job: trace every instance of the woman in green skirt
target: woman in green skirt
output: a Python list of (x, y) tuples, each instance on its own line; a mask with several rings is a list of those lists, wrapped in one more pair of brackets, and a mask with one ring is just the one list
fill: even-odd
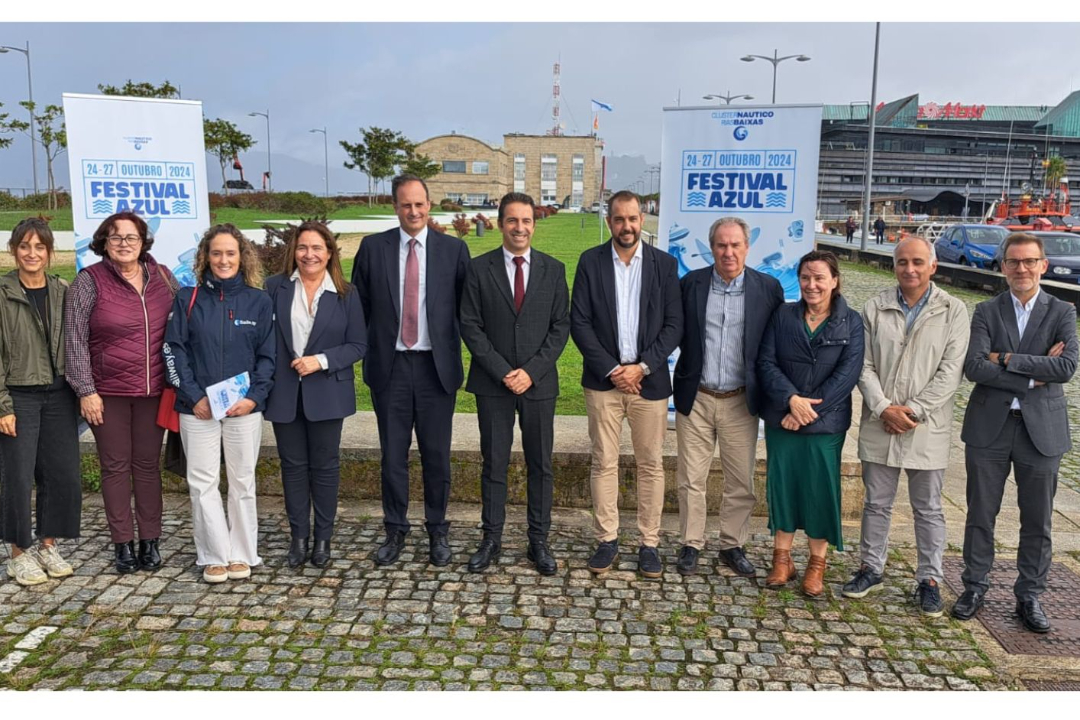
[(761, 413), (766, 425), (768, 525), (774, 536), (773, 567), (766, 580), (766, 587), (781, 587), (798, 576), (790, 555), (795, 530), (803, 529), (809, 539), (810, 557), (801, 590), (812, 599), (823, 596), (827, 549), (830, 544), (842, 550), (840, 470), (842, 448), (852, 415), (851, 394), (858, 381), (863, 361), (864, 331), (860, 314), (850, 309), (841, 294), (838, 259), (833, 253), (813, 251), (802, 258), (798, 267), (801, 301), (776, 308), (763, 337), (756, 368), (764, 395)]

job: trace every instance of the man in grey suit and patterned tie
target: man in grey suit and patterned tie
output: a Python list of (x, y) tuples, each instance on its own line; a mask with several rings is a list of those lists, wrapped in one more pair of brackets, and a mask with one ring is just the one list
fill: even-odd
[(1041, 238), (1032, 234), (1012, 233), (1002, 245), (1003, 269), (1010, 290), (975, 307), (964, 374), (976, 384), (968, 403), (962, 433), (966, 454), (968, 513), (965, 526), (963, 592), (951, 611), (954, 617), (965, 620), (975, 616), (989, 587), (987, 576), (993, 564), (995, 522), (1011, 465), (1017, 486), (1020, 526), (1017, 566), (1019, 575), (1014, 587), (1017, 614), (1028, 631), (1046, 633), (1051, 625), (1038, 600), (1044, 589), (1052, 557), (1051, 522), (1061, 456), (1071, 448), (1066, 399), (1062, 385), (1074, 376), (1079, 356), (1075, 307), (1040, 290), (1039, 282), (1048, 267)]
[(515, 413), (518, 418), (527, 470), (528, 557), (542, 575), (554, 575), (559, 567), (547, 546), (553, 491), (552, 457), (555, 405), (560, 388), (556, 365), (570, 334), (569, 296), (563, 263), (531, 247), (535, 210), (531, 196), (511, 192), (501, 199), (497, 220), (504, 239), (501, 247), (470, 261), (460, 313), (461, 335), (472, 356), (466, 389), (476, 395), (483, 464), (481, 483), (483, 539), (468, 565), (469, 572), (481, 572), (500, 554), (507, 492), (507, 471), (510, 459)]

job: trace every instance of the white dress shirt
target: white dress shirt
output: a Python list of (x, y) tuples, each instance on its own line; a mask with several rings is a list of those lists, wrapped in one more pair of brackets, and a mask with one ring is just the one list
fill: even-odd
[[(1037, 289), (1035, 295), (1025, 304), (1021, 303), (1010, 291), (1010, 297), (1012, 301), (1018, 327), (1019, 334), (1018, 338), (1022, 341), (1031, 313), (1042, 289)], [(1011, 409), (1020, 410), (1020, 403), (1018, 398), (1014, 397), (1011, 404)], [(1029, 379), (1029, 389), (1034, 388), (1034, 379)]]
[(617, 325), (620, 360), (622, 364), (638, 362), (638, 332), (639, 326), (643, 245), (639, 242), (629, 264), (624, 263), (617, 253), (613, 240), (612, 255), (615, 270)]
[(426, 225), (415, 237), (417, 241), (416, 251), (419, 273), (418, 314), (418, 327), (417, 342), (410, 348), (405, 346), (401, 338), (401, 326), (404, 315), (404, 299), (406, 264), (409, 252), (409, 242), (412, 237), (399, 227), (400, 240), (399, 263), (399, 300), (401, 311), (401, 315), (396, 343), (396, 351), (431, 351), (432, 347), (428, 329), (426, 309), (426, 244), (428, 237), (428, 229)]
[[(517, 267), (513, 260), (516, 256), (503, 247), (503, 253), (505, 265), (512, 297), (514, 293), (516, 271)], [(525, 257), (525, 261), (522, 265), (524, 288), (527, 291), (530, 276), (531, 262), (531, 246), (521, 257)]]
[[(290, 317), (293, 342), (292, 350), (294, 359), (303, 356), (314, 324), (319, 302), (324, 292), (337, 292), (330, 274), (326, 272), (322, 283), (317, 289), (311, 304), (310, 313), (306, 300), (306, 293), (300, 278), (300, 272), (296, 268), (290, 278), (294, 283), (294, 293)], [(323, 371), (328, 368), (328, 361), (325, 353), (319, 353), (315, 355)]]

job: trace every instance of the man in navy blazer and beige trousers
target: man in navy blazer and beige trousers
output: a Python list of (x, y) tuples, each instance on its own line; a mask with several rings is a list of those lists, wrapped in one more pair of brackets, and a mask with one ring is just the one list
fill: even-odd
[(667, 425), (667, 400), (672, 390), (666, 362), (682, 336), (683, 317), (675, 257), (641, 242), (642, 216), (640, 201), (634, 193), (624, 190), (610, 197), (608, 223), (613, 239), (582, 253), (576, 271), (571, 301), (571, 333), (584, 358), (583, 381), (592, 453), (590, 475), (596, 537), (599, 544), (587, 567), (596, 574), (610, 570), (618, 553), (620, 436), (624, 417), (629, 421), (637, 470), (638, 526), (641, 544), (638, 551), (639, 572), (647, 578), (659, 578), (663, 571), (657, 547), (664, 496), (663, 441)]
[(977, 305), (973, 318), (964, 374), (976, 384), (969, 399), (962, 430), (967, 468), (967, 513), (963, 552), (965, 567), (962, 577), (965, 589), (953, 607), (952, 616), (964, 620), (975, 616), (989, 587), (988, 576), (994, 561), (994, 531), (1006, 480), (1012, 468), (1021, 518), (1017, 561), (1018, 577), (1013, 587), (1017, 614), (1028, 631), (1046, 633), (1051, 625), (1038, 600), (1045, 587), (1052, 557), (1051, 522), (1061, 456), (1071, 449), (1066, 397), (1062, 386), (1074, 376), (1080, 354), (1077, 338), (1075, 307), (1040, 290), (1039, 282), (1048, 267), (1041, 238), (1032, 234), (1012, 233), (1002, 245), (1003, 269), (1010, 290)]
[(363, 364), (363, 379), (371, 390), (381, 446), (382, 501), (387, 538), (375, 555), (376, 564), (387, 565), (397, 561), (410, 526), (406, 516), (409, 496), (408, 456), (414, 428), (421, 457), (426, 525), (431, 564), (444, 567), (451, 559), (445, 515), (450, 489), (450, 449), (456, 392), (464, 380), (458, 313), (470, 256), (464, 241), (427, 228), (430, 204), (426, 183), (416, 176), (402, 175), (392, 181), (392, 195), (400, 227), (363, 238), (356, 257), (351, 280), (359, 292), (368, 326), (369, 348)]

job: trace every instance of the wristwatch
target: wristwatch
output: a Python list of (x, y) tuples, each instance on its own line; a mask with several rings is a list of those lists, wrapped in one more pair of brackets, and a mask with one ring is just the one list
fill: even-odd
[(1005, 359), (1007, 354), (1003, 352), (1003, 353), (999, 354), (998, 363), (1003, 369), (1007, 367)]
[(644, 362), (638, 362), (639, 366), (643, 372), (646, 376), (650, 375), (651, 371), (648, 365)]

